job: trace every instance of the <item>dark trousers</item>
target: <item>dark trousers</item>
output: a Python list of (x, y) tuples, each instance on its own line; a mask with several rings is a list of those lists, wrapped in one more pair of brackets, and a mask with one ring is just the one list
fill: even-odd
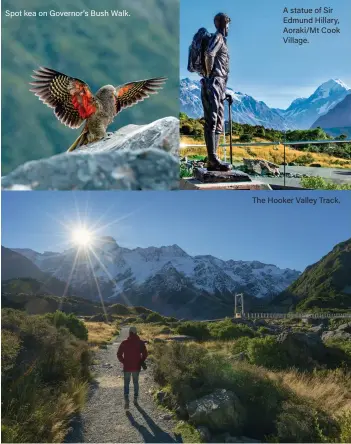
[(139, 393), (139, 372), (128, 372), (124, 371), (124, 397), (127, 399), (129, 396), (129, 389), (131, 377), (132, 377), (133, 381), (134, 391), (134, 397), (137, 398)]
[(227, 78), (217, 77), (207, 79), (203, 78), (201, 81), (202, 86), (201, 91), (201, 97), (204, 111), (205, 127), (205, 134), (213, 133), (220, 134), (224, 132), (224, 106)]

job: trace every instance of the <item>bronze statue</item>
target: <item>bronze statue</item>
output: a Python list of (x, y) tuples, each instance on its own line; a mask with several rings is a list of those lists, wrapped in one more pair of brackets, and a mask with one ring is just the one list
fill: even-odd
[(219, 13), (214, 18), (214, 23), (217, 31), (208, 39), (208, 45), (204, 52), (204, 62), (203, 77), (201, 81), (202, 87), (201, 97), (204, 110), (205, 125), (204, 132), (208, 156), (207, 168), (211, 171), (230, 171), (231, 165), (220, 161), (217, 156), (217, 152), (220, 136), (223, 132), (224, 118), (224, 102), (226, 99), (226, 89), (229, 71), (229, 53), (227, 45), (227, 39), (229, 28), (230, 19), (225, 13)]

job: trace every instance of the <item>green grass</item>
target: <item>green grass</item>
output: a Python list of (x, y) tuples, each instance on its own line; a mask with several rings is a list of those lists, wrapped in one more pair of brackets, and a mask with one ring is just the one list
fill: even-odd
[(200, 435), (196, 428), (190, 424), (184, 421), (179, 421), (174, 430), (175, 433), (181, 435), (182, 438), (182, 442), (187, 443), (198, 443), (202, 442), (200, 436)]

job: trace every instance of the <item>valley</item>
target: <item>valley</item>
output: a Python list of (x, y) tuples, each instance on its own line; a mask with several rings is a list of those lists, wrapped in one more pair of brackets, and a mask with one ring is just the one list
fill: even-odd
[[(350, 442), (351, 322), (350, 240), (339, 243), (319, 260), (301, 272), (255, 261), (224, 261), (213, 256), (191, 256), (177, 245), (129, 249), (121, 246), (111, 237), (102, 237), (99, 243), (99, 259), (88, 269), (84, 253), (78, 260), (76, 272), (70, 273), (72, 280), (64, 281), (77, 253), (74, 249), (59, 253), (41, 253), (28, 249), (3, 249), (3, 258), (11, 259), (3, 268), (10, 278), (2, 282), (2, 430), (4, 442), (89, 442), (98, 439), (108, 442), (261, 442)], [(131, 325), (136, 326), (139, 335), (146, 343), (149, 352), (147, 372), (141, 374), (140, 404), (124, 414), (121, 370), (116, 358), (117, 347)], [(245, 298), (245, 310), (234, 317), (234, 296), (241, 289)], [(63, 295), (39, 280), (53, 276), (67, 288)], [(100, 300), (88, 282), (93, 271), (104, 295)], [(125, 281), (133, 290), (119, 293)], [(36, 277), (23, 277), (32, 272)]]

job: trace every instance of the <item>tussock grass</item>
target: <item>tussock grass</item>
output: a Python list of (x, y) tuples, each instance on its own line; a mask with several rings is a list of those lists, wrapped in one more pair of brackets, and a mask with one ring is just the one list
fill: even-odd
[(92, 346), (97, 346), (104, 345), (112, 339), (118, 332), (115, 325), (102, 322), (84, 322), (88, 330), (88, 343)]
[(138, 333), (141, 337), (144, 340), (151, 341), (156, 338), (166, 339), (173, 335), (173, 329), (171, 328), (170, 327), (171, 333), (167, 334), (161, 332), (165, 329), (164, 325), (142, 324), (137, 325)]
[[(157, 382), (168, 391), (167, 403), (171, 409), (178, 405), (184, 406), (187, 402), (212, 392), (217, 388), (225, 388), (232, 391), (238, 396), (246, 414), (243, 419), (244, 423), (242, 431), (228, 430), (231, 434), (240, 433), (267, 442), (351, 442), (351, 376), (348, 369), (299, 371), (288, 367), (283, 370), (274, 370), (248, 362), (233, 361), (232, 356), (239, 351), (254, 352), (259, 356), (267, 354), (273, 359), (279, 359), (279, 353), (266, 344), (266, 339), (243, 337), (233, 340), (210, 340), (181, 343), (153, 343), (153, 354), (155, 358), (154, 375)], [(268, 357), (264, 360), (258, 359), (257, 362), (269, 362)], [(254, 344), (254, 350), (249, 348)]]
[(351, 412), (351, 375), (341, 370), (322, 372), (309, 374), (301, 373), (296, 371), (280, 372), (276, 373), (270, 372), (266, 372), (269, 377), (278, 381), (294, 392), (297, 396), (311, 400), (315, 404), (320, 408), (332, 413), (337, 416), (347, 412)]
[[(284, 162), (284, 148), (282, 144), (278, 145), (269, 145), (257, 147), (258, 146), (233, 147), (233, 162), (235, 163), (242, 162), (242, 158), (261, 158), (280, 165)], [(309, 153), (286, 147), (286, 163), (298, 162), (298, 158), (307, 154), (314, 159), (309, 163), (317, 163), (324, 167), (351, 168), (351, 161), (326, 154), (320, 153)], [(206, 147), (185, 147), (181, 144), (186, 144), (199, 145), (204, 144), (204, 140), (195, 140), (190, 137), (182, 136), (181, 139), (180, 156), (207, 156)], [(224, 156), (224, 147), (219, 147), (219, 155), (223, 160)], [(230, 148), (226, 146), (226, 158), (229, 159), (230, 152)], [(239, 143), (238, 138), (233, 137), (233, 143)], [(256, 139), (255, 142), (267, 142), (266, 140)], [(227, 138), (227, 143), (229, 143), (229, 138)]]

